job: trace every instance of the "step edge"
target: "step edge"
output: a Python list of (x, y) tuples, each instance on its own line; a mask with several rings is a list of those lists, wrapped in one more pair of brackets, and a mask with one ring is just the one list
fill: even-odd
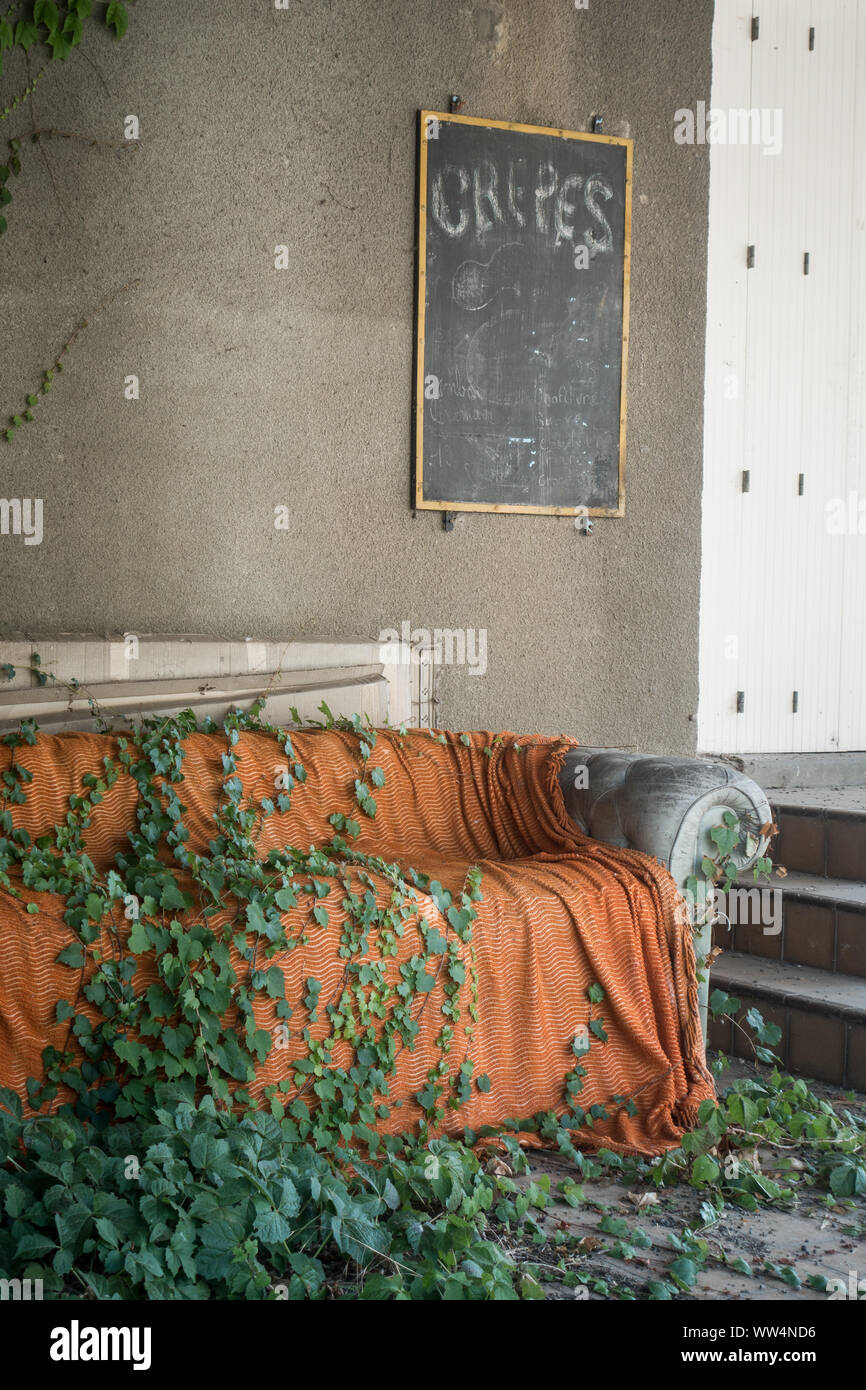
[[(849, 1022), (866, 1024), (866, 979), (828, 970), (817, 972), (834, 980), (849, 980), (864, 993), (863, 1004), (859, 1006), (841, 1001), (833, 1001), (786, 989), (783, 981), (760, 979), (744, 981), (735, 975), (726, 977), (722, 956), (712, 967), (709, 976), (710, 989), (723, 985), (725, 989), (765, 999), (787, 1007), (801, 1008), (806, 1012), (829, 1014)], [(813, 969), (817, 971), (817, 967), (799, 967), (789, 962), (774, 963), (782, 970)], [(725, 955), (738, 961), (764, 959), (739, 953), (730, 952)]]
[[(798, 870), (789, 870), (784, 879), (768, 882), (764, 881), (757, 883), (753, 880), (736, 879), (732, 886), (740, 888), (778, 889), (783, 898), (792, 898), (800, 901), (837, 907), (866, 914), (866, 883), (862, 879), (830, 877)], [(852, 901), (848, 895), (851, 883), (862, 885), (864, 890), (863, 903)], [(796, 881), (798, 876), (818, 881), (822, 886), (820, 890), (809, 889)], [(823, 884), (829, 885), (825, 890)]]
[(772, 791), (764, 790), (775, 817), (782, 813), (803, 817), (809, 816), (821, 819), (848, 820), (859, 822), (866, 828), (866, 810), (844, 809), (815, 805), (795, 803), (778, 803), (773, 800)]

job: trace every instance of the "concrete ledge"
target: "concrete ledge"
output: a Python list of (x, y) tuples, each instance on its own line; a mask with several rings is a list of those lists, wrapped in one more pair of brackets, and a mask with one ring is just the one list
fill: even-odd
[(715, 757), (732, 765), (753, 779), (766, 790), (772, 802), (771, 789), (791, 789), (845, 787), (858, 787), (862, 789), (866, 783), (866, 750), (834, 753), (798, 753), (719, 755), (702, 754), (706, 757)]
[[(93, 730), (92, 699), (108, 722), (119, 727), (135, 715), (172, 714), (188, 706), (219, 721), (233, 705), (248, 706), (260, 695), (267, 694), (266, 717), (277, 725), (292, 723), (291, 708), (296, 706), (301, 719), (319, 718), (318, 707), (324, 698), (335, 715), (362, 714), (376, 724), (417, 724), (422, 709), (416, 689), (418, 668), (408, 663), (386, 664), (380, 643), (361, 640), (276, 643), (251, 639), (220, 639), (214, 636), (122, 634), (54, 634), (25, 634), (0, 639), (0, 663), (16, 668), (12, 680), (0, 682), (0, 732), (16, 727), (20, 719), (35, 718), (47, 731)], [(39, 671), (50, 678), (40, 685)]]
[(851, 1021), (866, 1023), (866, 982), (862, 979), (815, 968), (768, 960), (759, 957), (729, 953), (717, 960), (711, 971), (710, 990), (721, 988), (732, 993), (749, 995), (824, 1015), (830, 1014)]

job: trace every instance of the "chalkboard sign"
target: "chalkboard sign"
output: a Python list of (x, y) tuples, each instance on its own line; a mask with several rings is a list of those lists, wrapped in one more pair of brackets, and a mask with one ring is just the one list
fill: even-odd
[(420, 112), (420, 171), (415, 503), (418, 508), (618, 516), (623, 515), (632, 141), (615, 138), (424, 111)]

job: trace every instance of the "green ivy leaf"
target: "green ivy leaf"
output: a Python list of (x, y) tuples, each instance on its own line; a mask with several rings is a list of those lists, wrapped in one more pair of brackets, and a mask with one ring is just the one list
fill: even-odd
[(192, 899), (186, 894), (182, 892), (175, 881), (170, 881), (163, 887), (160, 898), (160, 905), (170, 911), (180, 911), (192, 906)]
[(128, 30), (128, 14), (124, 3), (120, 0), (111, 0), (106, 10), (105, 21), (106, 26), (114, 29), (116, 38), (121, 39)]
[(448, 948), (448, 943), (446, 938), (434, 927), (427, 932), (426, 941), (427, 948), (430, 954), (437, 955), (444, 955)]
[(685, 1289), (690, 1289), (695, 1285), (697, 1278), (697, 1267), (692, 1259), (684, 1257), (673, 1262), (669, 1270), (670, 1275), (679, 1286)]
[(120, 1235), (114, 1223), (108, 1217), (101, 1217), (96, 1220), (96, 1228), (103, 1241), (115, 1249), (119, 1248), (120, 1242)]
[(63, 949), (56, 958), (58, 962), (79, 970), (84, 966), (86, 957), (84, 949), (81, 943), (77, 941), (72, 943)]
[(35, 25), (45, 25), (50, 32), (56, 29), (59, 19), (57, 7), (53, 0), (34, 0), (33, 15), (33, 21)]
[(671, 1286), (663, 1281), (655, 1280), (648, 1281), (647, 1287), (650, 1297), (650, 1301), (670, 1301), (672, 1298), (672, 1293)]
[(27, 20), (19, 20), (16, 25), (15, 29), (14, 40), (15, 45), (23, 48), (26, 53), (38, 39), (38, 31), (36, 25)]
[(136, 955), (143, 955), (151, 949), (151, 942), (144, 923), (140, 918), (134, 921), (128, 938), (128, 948)]
[(691, 1184), (696, 1187), (702, 1187), (716, 1182), (721, 1172), (720, 1166), (709, 1154), (702, 1154), (695, 1159), (692, 1169)]
[(714, 1017), (735, 1015), (741, 1007), (739, 1000), (716, 988), (711, 995), (709, 1001), (709, 1008)]
[(613, 1235), (621, 1239), (629, 1237), (630, 1231), (628, 1224), (624, 1219), (611, 1216), (606, 1214), (601, 1220), (599, 1228), (605, 1233)]
[(66, 36), (59, 30), (55, 30), (49, 33), (46, 40), (47, 44), (52, 50), (52, 56), (54, 60), (61, 61), (66, 61), (72, 49), (72, 45)]
[(75, 13), (71, 11), (67, 15), (62, 31), (64, 36), (69, 40), (70, 46), (74, 47), (80, 42), (83, 34), (83, 24), (81, 18)]
[(267, 973), (267, 982), (266, 986), (268, 995), (272, 998), (277, 999), (281, 999), (285, 998), (285, 980), (282, 970), (275, 965), (270, 967)]
[(30, 1194), (16, 1184), (12, 1184), (5, 1189), (4, 1198), (5, 1209), (7, 1214), (11, 1219), (15, 1219), (23, 1215), (31, 1201)]
[(726, 857), (730, 855), (736, 847), (739, 837), (738, 831), (724, 826), (713, 828), (710, 832), (710, 837), (715, 844), (721, 856)]
[(773, 1024), (765, 1024), (763, 1017), (757, 1009), (751, 1007), (746, 1014), (746, 1022), (753, 1030), (761, 1043), (769, 1047), (776, 1046), (781, 1039), (782, 1034), (780, 1026)]
[(105, 913), (106, 905), (106, 900), (97, 894), (91, 893), (86, 896), (84, 907), (88, 916), (92, 921), (97, 923), (101, 920)]
[(47, 1236), (35, 1234), (24, 1235), (18, 1242), (16, 1250), (17, 1259), (22, 1262), (38, 1259), (57, 1247), (56, 1242)]

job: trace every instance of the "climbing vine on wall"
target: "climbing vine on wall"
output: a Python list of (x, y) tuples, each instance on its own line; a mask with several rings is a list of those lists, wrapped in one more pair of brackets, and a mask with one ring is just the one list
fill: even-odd
[[(0, 97), (0, 123), (23, 110), (54, 63), (65, 62), (100, 29), (108, 29), (118, 40), (126, 34), (129, 20), (127, 5), (121, 0), (93, 4), (93, 0), (29, 0), (11, 4), (0, 17), (0, 78), (18, 52), (23, 53), (28, 79), (13, 95)], [(19, 428), (33, 420), (35, 408), (51, 390), (55, 375), (63, 370), (63, 360), (79, 334), (89, 324), (86, 317), (74, 328), (51, 365), (44, 369), (41, 380), (9, 418), (2, 434), (7, 442), (12, 442)], [(6, 157), (0, 165), (0, 237), (7, 232), (14, 187), (21, 176), (25, 137), (19, 134), (6, 139)], [(134, 141), (103, 142), (76, 131), (53, 127), (40, 128), (32, 121), (28, 139), (35, 145), (50, 140), (84, 141), (87, 145), (129, 149), (137, 148)], [(37, 70), (31, 76), (31, 58)]]

